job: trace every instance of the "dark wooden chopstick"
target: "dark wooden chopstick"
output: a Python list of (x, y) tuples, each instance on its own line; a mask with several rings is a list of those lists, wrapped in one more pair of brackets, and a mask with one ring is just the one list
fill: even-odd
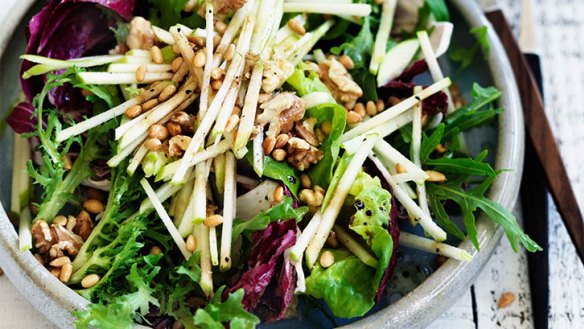
[[(535, 150), (544, 170), (546, 179), (555, 203), (567, 229), (572, 241), (581, 260), (584, 264), (584, 221), (557, 145), (545, 113), (543, 101), (536, 82), (530, 70), (526, 59), (521, 51), (507, 22), (502, 12), (498, 10), (486, 14), (500, 38), (510, 59), (521, 95), (525, 124)], [(530, 225), (530, 218), (525, 218), (525, 225)]]

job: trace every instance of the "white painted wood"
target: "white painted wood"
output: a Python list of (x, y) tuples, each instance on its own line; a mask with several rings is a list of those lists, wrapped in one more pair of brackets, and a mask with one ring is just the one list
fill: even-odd
[(468, 292), (463, 295), (459, 301), (429, 326), (425, 329), (444, 329), (448, 328), (465, 329), (475, 329), (476, 327), (473, 318), (472, 298), (470, 289)]

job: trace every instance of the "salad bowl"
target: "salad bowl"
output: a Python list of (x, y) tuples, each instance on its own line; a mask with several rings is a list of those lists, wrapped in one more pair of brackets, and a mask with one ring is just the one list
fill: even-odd
[[(477, 222), (480, 252), (476, 251), (469, 240), (465, 240), (458, 246), (474, 255), (470, 263), (449, 260), (437, 269), (415, 288), (402, 296), (386, 301), (389, 305), (370, 314), (366, 318), (347, 324), (347, 328), (423, 328), (448, 308), (469, 288), (492, 254), (504, 232), (482, 214)], [(469, 150), (482, 148), (490, 143), (496, 150), (494, 157), (496, 169), (512, 169), (502, 173), (492, 185), (488, 197), (508, 209), (512, 209), (517, 198), (522, 168), (524, 139), (522, 114), (517, 90), (511, 67), (500, 42), (492, 29), (488, 29), (490, 51), (469, 70), (459, 75), (458, 81), (475, 81), (493, 84), (503, 93), (498, 105), (506, 110), (498, 116), (497, 129), (473, 131), (468, 138)], [(2, 203), (0, 210), (0, 265), (10, 279), (31, 304), (56, 325), (63, 328), (71, 327), (74, 321), (71, 312), (86, 306), (88, 302), (63, 284), (41, 266), (30, 252), (21, 253), (18, 246), (18, 235), (7, 215), (10, 197), (12, 164), (12, 131), (0, 127), (0, 142), (2, 153), (0, 157), (0, 199)], [(25, 23), (36, 8), (34, 0), (20, 0), (16, 5), (9, 18), (2, 23), (2, 34), (0, 38), (0, 117), (4, 118), (13, 100), (17, 98), (19, 90), (18, 80), (19, 56), (23, 52), (26, 43), (22, 33)], [(491, 26), (474, 1), (452, 0), (449, 4), (458, 22), (469, 27)], [(282, 321), (268, 326), (272, 328), (298, 327), (299, 322)], [(469, 42), (470, 36), (455, 32), (454, 42)], [(460, 87), (464, 95), (470, 93), (470, 83)], [(318, 327), (313, 323), (303, 323), (300, 325)]]

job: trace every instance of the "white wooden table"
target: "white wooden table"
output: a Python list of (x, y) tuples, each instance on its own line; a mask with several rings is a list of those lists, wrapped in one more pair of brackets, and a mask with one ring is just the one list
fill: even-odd
[[(547, 112), (557, 139), (570, 176), (573, 182), (580, 205), (584, 208), (584, 181), (581, 177), (584, 160), (584, 42), (584, 0), (535, 0), (539, 36), (543, 51), (544, 86), (546, 93)], [(459, 302), (431, 325), (430, 329), (448, 329), (533, 328), (530, 296), (525, 253), (514, 254), (507, 240), (503, 239), (496, 252), (471, 290), (461, 297)], [(550, 224), (549, 243), (550, 275), (549, 279), (550, 289), (549, 328), (584, 328), (584, 266), (580, 263), (561, 220), (550, 199)], [(22, 328), (55, 328), (23, 298), (4, 275), (0, 279), (0, 327), (17, 329)], [(500, 0), (508, 19), (516, 26), (519, 20), (519, 0)], [(512, 292), (516, 298), (509, 307), (497, 309), (497, 301), (503, 292)], [(18, 0), (0, 0), (1, 8), (10, 8)], [(0, 21), (11, 12), (0, 11)]]

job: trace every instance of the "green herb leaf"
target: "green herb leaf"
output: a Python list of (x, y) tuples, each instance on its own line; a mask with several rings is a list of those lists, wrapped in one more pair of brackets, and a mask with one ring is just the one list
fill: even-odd
[(450, 19), (448, 9), (444, 0), (425, 0), (425, 4), (429, 9), (432, 14), (436, 20), (437, 21), (450, 21)]
[(172, 26), (180, 23), (193, 29), (200, 27), (204, 28), (205, 22), (204, 18), (198, 15), (198, 7), (205, 1), (198, 1), (198, 5), (192, 13), (183, 12), (183, 9), (188, 0), (147, 0), (152, 6), (149, 17), (151, 22), (155, 25), (164, 29), (168, 29)]
[(266, 229), (270, 223), (275, 221), (293, 219), (299, 222), (308, 211), (308, 207), (300, 207), (296, 209), (293, 206), (293, 201), (291, 197), (286, 197), (282, 202), (267, 210), (262, 212), (251, 219), (247, 221), (237, 219), (234, 224), (232, 230), (232, 239), (234, 240), (238, 237), (245, 231), (258, 231)]
[(351, 57), (354, 63), (354, 69), (364, 68), (368, 67), (368, 61), (372, 53), (374, 44), (374, 37), (371, 28), (371, 17), (367, 17), (363, 19), (363, 25), (359, 33), (354, 37), (349, 37), (348, 35), (349, 40), (338, 47), (331, 48), (330, 52), (338, 56), (342, 53)]
[(221, 302), (223, 293), (225, 287), (223, 286), (216, 291), (213, 298), (207, 306), (203, 309), (198, 309), (194, 317), (194, 322), (197, 327), (204, 329), (219, 329), (224, 328), (223, 324), (228, 323), (230, 328), (237, 329), (246, 329), (253, 328), (261, 322), (256, 316), (248, 312), (243, 308), (242, 301), (244, 296), (244, 292), (243, 288), (229, 294), (225, 302)]
[(485, 57), (490, 50), (490, 44), (488, 40), (488, 26), (482, 26), (480, 27), (472, 28), (470, 31), (471, 34), (474, 34), (478, 41), (472, 47), (457, 45), (452, 46), (448, 53), (448, 57), (453, 61), (462, 63), (461, 64), (459, 71), (461, 71), (467, 68), (472, 64), (477, 52), (478, 52), (481, 48)]

